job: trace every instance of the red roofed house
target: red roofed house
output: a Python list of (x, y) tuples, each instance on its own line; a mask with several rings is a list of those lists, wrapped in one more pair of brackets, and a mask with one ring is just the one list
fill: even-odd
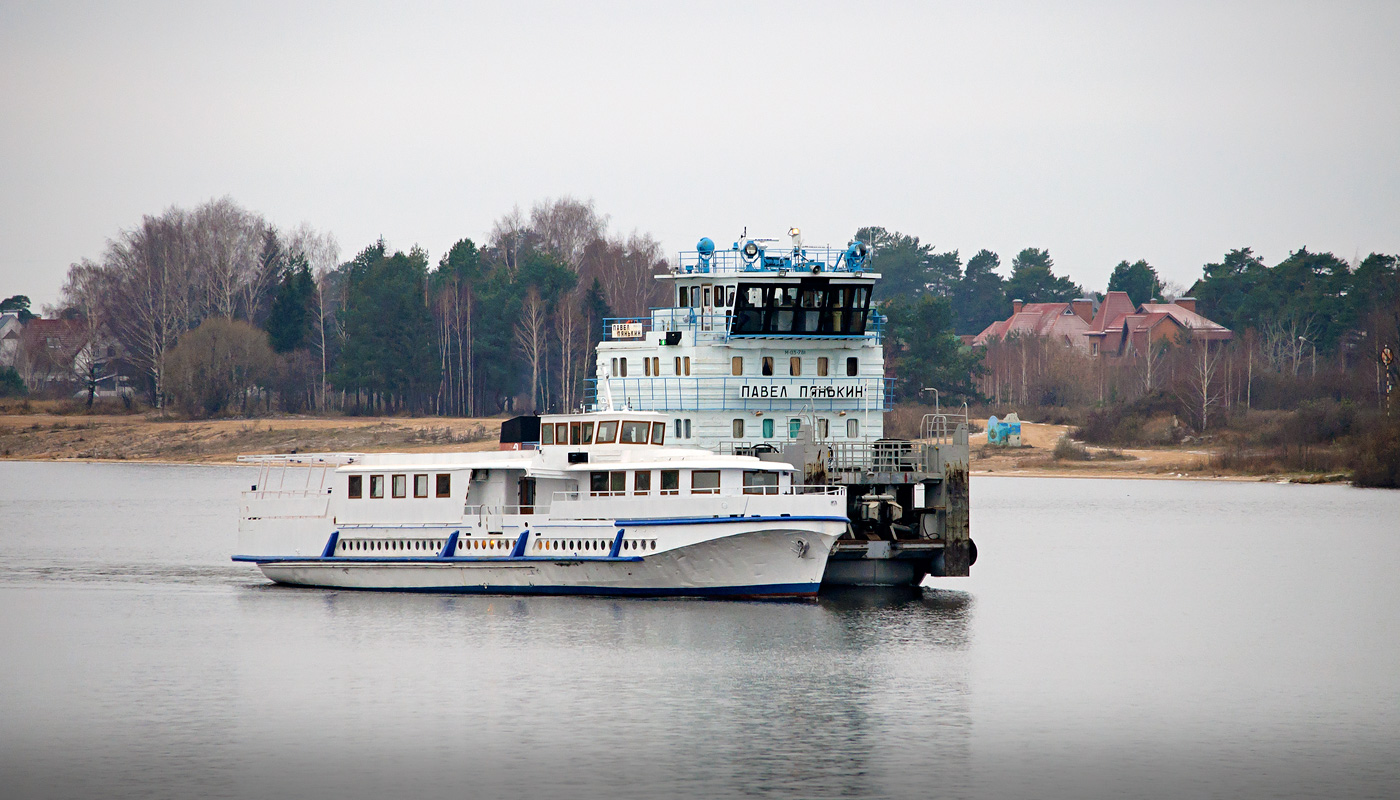
[(1181, 298), (1171, 303), (1147, 303), (1135, 308), (1126, 292), (1114, 291), (1108, 293), (1094, 312), (1092, 299), (1080, 299), (1069, 302), (1024, 304), (1019, 300), (1013, 301), (1013, 314), (1008, 319), (992, 323), (974, 339), (973, 345), (983, 345), (1019, 334), (1047, 337), (1075, 348), (1089, 355), (1118, 357), (1145, 354), (1152, 345), (1168, 340), (1178, 343), (1185, 341), (1227, 341), (1233, 336), (1230, 330), (1196, 313), (1194, 298)]

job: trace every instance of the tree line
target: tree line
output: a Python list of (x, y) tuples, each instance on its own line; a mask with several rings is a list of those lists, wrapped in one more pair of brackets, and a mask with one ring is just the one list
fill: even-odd
[(659, 301), (655, 271), (666, 266), (659, 243), (646, 233), (613, 234), (592, 203), (566, 197), (537, 203), (526, 213), (517, 208), (495, 220), (483, 245), (463, 237), (434, 263), (424, 249), (394, 250), (381, 238), (342, 263), (335, 238), (306, 225), (284, 232), (225, 197), (190, 210), (171, 208), (112, 238), (100, 257), (71, 265), (56, 314), (92, 331), (91, 340), (113, 343), (93, 370), (126, 369), (135, 375), (135, 386), (152, 406), (174, 403), (188, 413), (201, 415), (280, 408), (289, 411), (340, 409), (368, 413), (396, 412), (483, 415), (510, 410), (519, 396), (533, 409), (566, 409), (580, 404), (604, 316), (640, 316)]

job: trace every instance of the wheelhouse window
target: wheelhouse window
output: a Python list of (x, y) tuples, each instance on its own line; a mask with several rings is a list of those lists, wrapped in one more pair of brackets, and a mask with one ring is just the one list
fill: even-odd
[(744, 471), (743, 494), (778, 494), (778, 488), (779, 476), (777, 472), (767, 471)]
[(392, 497), (397, 498), (402, 498), (406, 497), (407, 476), (402, 474), (396, 474), (392, 476)]
[(550, 445), (554, 444), (554, 428), (552, 424), (546, 424), (541, 427), (541, 445)]
[(428, 474), (414, 474), (414, 498), (428, 498)]
[(677, 495), (679, 492), (679, 470), (662, 470), (661, 475), (660, 494), (665, 495)]
[(382, 499), (384, 496), (384, 475), (370, 475), (370, 499)]
[(691, 472), (692, 483), (691, 494), (718, 494), (720, 486), (720, 472), (716, 470), (695, 470)]
[(589, 445), (593, 443), (594, 428), (595, 423), (591, 421), (582, 422), (582, 436), (581, 443), (585, 445)]
[(741, 418), (733, 419), (732, 426), (732, 436), (736, 439), (742, 439), (744, 435), (745, 420)]
[(743, 373), (743, 357), (736, 356), (731, 358), (731, 363), (732, 375), (737, 376), (741, 376)]
[(826, 377), (829, 373), (829, 358), (824, 356), (817, 358), (817, 373), (819, 377)]
[(581, 444), (581, 422), (572, 422), (570, 425), (570, 445), (577, 445)]
[(361, 499), (363, 490), (363, 476), (359, 475), (350, 475), (348, 478), (347, 495), (349, 499)]
[(662, 445), (664, 442), (666, 426), (664, 422), (654, 422), (652, 425), (652, 436), (651, 443), (654, 445)]
[(796, 356), (790, 357), (790, 372), (791, 376), (797, 377), (801, 375), (801, 358)]
[(848, 357), (846, 361), (846, 372), (847, 376), (856, 376), (858, 373), (858, 357)]
[(568, 423), (561, 423), (563, 422), (555, 424), (555, 443), (561, 445), (566, 445), (568, 442)]
[(603, 444), (610, 444), (615, 442), (618, 428), (618, 422), (613, 420), (598, 422), (596, 443)]
[(682, 286), (678, 288), (678, 299), (677, 306), (683, 308), (689, 306), (688, 297), (688, 287)]
[(621, 426), (621, 434), (619, 442), (625, 444), (647, 444), (648, 432), (650, 424), (646, 422), (624, 421)]
[(436, 475), (436, 496), (439, 498), (447, 498), (451, 496), (451, 477), (450, 473), (441, 473)]
[(647, 470), (634, 472), (634, 493), (638, 495), (644, 495), (649, 494), (651, 487), (651, 472)]
[(773, 359), (774, 358), (766, 356), (762, 358), (762, 365), (761, 374), (764, 376), (772, 376), (774, 368)]

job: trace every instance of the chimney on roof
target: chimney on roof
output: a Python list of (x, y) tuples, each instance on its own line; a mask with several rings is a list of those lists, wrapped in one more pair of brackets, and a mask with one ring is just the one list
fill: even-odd
[(1092, 322), (1093, 314), (1093, 300), (1088, 298), (1081, 298), (1072, 301), (1072, 309), (1074, 313), (1086, 322)]
[(1191, 297), (1183, 297), (1175, 299), (1174, 303), (1188, 311), (1195, 313), (1196, 311), (1196, 299)]
[(1024, 304), (1022, 300), (1018, 299), (1014, 299), (1012, 304), (1013, 306), (1013, 314), (1020, 313), (1022, 310)]

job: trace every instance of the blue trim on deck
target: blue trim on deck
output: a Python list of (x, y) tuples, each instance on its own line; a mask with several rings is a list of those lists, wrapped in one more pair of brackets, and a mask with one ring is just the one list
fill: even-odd
[(446, 557), (438, 556), (409, 556), (394, 558), (343, 556), (265, 556), (235, 555), (230, 558), (235, 562), (260, 563), (290, 563), (294, 562), (317, 563), (325, 562), (359, 564), (368, 563), (386, 565), (409, 563), (433, 564), (466, 563), (570, 562), (642, 562), (644, 557), (638, 556), (618, 557), (606, 556), (488, 556), (481, 557), (459, 556)]
[(614, 558), (618, 557), (622, 546), (625, 529), (619, 528), (616, 534), (609, 552), (609, 557)]
[(405, 592), (434, 594), (577, 595), (641, 597), (715, 597), (744, 598), (815, 597), (820, 587), (819, 583), (765, 584), (746, 586), (704, 587), (683, 588), (677, 587), (642, 588), (620, 587), (548, 586), (483, 586), (380, 588), (360, 588), (320, 585), (296, 585), (312, 588), (375, 592)]

